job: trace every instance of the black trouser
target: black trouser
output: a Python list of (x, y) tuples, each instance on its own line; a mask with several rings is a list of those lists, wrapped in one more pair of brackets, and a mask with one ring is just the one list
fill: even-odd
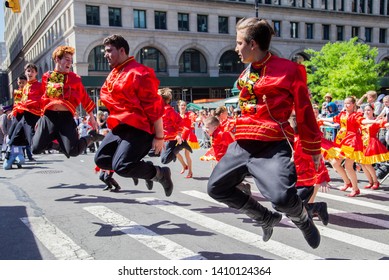
[(142, 160), (147, 154), (151, 148), (154, 136), (146, 132), (124, 124), (120, 124), (114, 128), (106, 135), (100, 145), (100, 146), (95, 155), (95, 163), (99, 168), (107, 170), (112, 170), (120, 176), (126, 177), (146, 179), (151, 179), (155, 177), (156, 173), (156, 169), (152, 162), (146, 162)]
[(87, 140), (85, 137), (79, 138), (77, 127), (74, 121), (72, 113), (69, 111), (55, 111), (47, 110), (43, 116), (37, 121), (37, 129), (33, 137), (31, 146), (33, 154), (39, 154), (52, 145), (53, 140), (57, 140), (61, 150), (68, 159), (71, 155), (73, 157), (83, 153), (87, 145)]
[(40, 117), (27, 111), (22, 114), (18, 114), (13, 123), (10, 130), (10, 138), (9, 145), (20, 145), (22, 142), (24, 147), (26, 145), (31, 145), (32, 139), (35, 132), (35, 126)]
[(182, 143), (178, 144), (177, 140), (173, 140), (165, 142), (165, 149), (162, 151), (161, 156), (161, 163), (166, 164), (167, 164), (176, 159), (176, 156), (181, 150), (186, 149), (190, 152), (192, 153), (192, 150), (187, 141), (182, 141)]
[(112, 187), (112, 185), (116, 187), (119, 186), (115, 179), (113, 177), (114, 172), (106, 170), (103, 170), (100, 172), (99, 179), (102, 181), (109, 187)]
[(293, 162), (291, 162), (291, 150), (287, 141), (273, 142), (266, 142), (250, 140), (239, 140), (230, 144), (226, 153), (215, 167), (210, 177), (208, 184), (208, 194), (217, 201), (224, 203), (233, 208), (240, 209), (248, 200), (248, 195), (236, 188), (237, 185), (242, 182), (246, 175), (252, 175), (257, 187), (264, 197), (270, 201), (275, 209), (290, 216), (296, 216), (300, 215), (303, 208), (301, 199), (297, 196), (295, 185), (297, 178), (295, 167)]
[(296, 191), (297, 189), (297, 194), (303, 202), (305, 206), (306, 205), (307, 205), (309, 201), (313, 194), (314, 190), (314, 186), (305, 186), (301, 187), (297, 186)]

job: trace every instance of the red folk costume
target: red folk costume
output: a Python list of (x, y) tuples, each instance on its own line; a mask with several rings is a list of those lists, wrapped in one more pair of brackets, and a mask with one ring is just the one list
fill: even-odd
[(189, 146), (193, 149), (198, 149), (200, 148), (197, 137), (196, 136), (194, 132), (194, 124), (196, 123), (196, 119), (197, 117), (195, 113), (190, 111), (187, 111), (182, 118), (183, 125), (184, 127), (182, 133), (182, 139), (188, 142)]
[(32, 81), (28, 81), (26, 85), (24, 87), (22, 91), (22, 95), (19, 102), (14, 106), (12, 113), (15, 117), (18, 114), (23, 114), (24, 111), (27, 111), (35, 115), (40, 116), (41, 116), (41, 103), (40, 103), (43, 92), (42, 84), (35, 79)]
[(364, 118), (362, 113), (358, 112), (353, 112), (349, 115), (346, 111), (342, 111), (338, 116), (333, 117), (333, 122), (340, 124), (340, 128), (336, 136), (335, 143), (336, 147), (339, 147), (341, 151), (341, 155), (345, 157), (353, 160), (359, 163), (362, 163), (364, 157), (363, 152), (363, 146), (361, 134), (361, 125)]
[[(329, 140), (324, 137), (323, 133), (322, 132), (321, 147), (321, 152), (325, 160), (336, 159), (341, 157), (341, 151), (337, 146), (336, 148), (335, 143)], [(323, 126), (324, 121), (318, 120), (317, 122), (319, 127)]]
[(179, 113), (175, 111), (173, 107), (169, 104), (166, 104), (164, 108), (163, 120), (164, 140), (165, 141), (171, 141), (176, 140), (176, 136), (180, 133), (181, 135), (184, 128), (184, 124), (182, 119)]
[[(111, 71), (101, 89), (100, 98), (110, 113), (107, 119), (108, 128), (112, 129), (123, 122), (128, 125), (147, 132), (154, 135), (154, 122), (158, 120), (163, 115), (164, 107), (163, 101), (161, 97), (158, 93), (159, 80), (155, 76), (154, 71), (148, 71), (144, 65), (140, 64), (132, 56), (120, 65), (116, 67)], [(142, 85), (136, 84), (140, 81), (144, 82)]]
[(23, 92), (22, 93), (23, 89), (21, 88), (17, 88), (19, 89), (15, 89), (13, 93), (14, 105), (20, 102), (22, 98)]
[(211, 147), (204, 156), (203, 156), (199, 158), (203, 161), (208, 161), (213, 160), (220, 161), (220, 160), (225, 154), (230, 143), (234, 142), (234, 139), (232, 135), (229, 131), (224, 131), (223, 127), (220, 124), (212, 134), (211, 137)]
[(236, 123), (235, 119), (228, 117), (228, 118), (224, 120), (220, 123), (224, 131), (228, 131), (234, 134), (235, 132), (235, 127)]
[(96, 106), (87, 93), (81, 81), (81, 77), (73, 72), (66, 73), (62, 73), (54, 71), (50, 71), (45, 73), (42, 78), (42, 86), (45, 91), (42, 97), (41, 102), (42, 110), (42, 114), (51, 106), (58, 104), (63, 105), (75, 116), (76, 108), (81, 103), (83, 107), (88, 114), (93, 111)]
[(324, 160), (321, 160), (321, 164), (318, 171), (316, 171), (312, 156), (308, 155), (303, 152), (301, 142), (298, 136), (296, 136), (294, 146), (294, 161), (296, 168), (297, 175), (297, 179), (296, 186), (300, 187), (307, 186), (313, 186), (316, 184), (321, 184), (326, 182), (330, 182), (330, 177), (327, 169), (325, 165)]
[(384, 162), (389, 160), (389, 153), (387, 149), (379, 140), (377, 136), (380, 129), (385, 127), (384, 126), (387, 121), (383, 121), (379, 123), (367, 124), (362, 126), (362, 137), (364, 149), (364, 157), (361, 163), (366, 164), (372, 164), (380, 162)]
[[(241, 109), (241, 117), (236, 119), (236, 125), (235, 140), (248, 139), (264, 141), (280, 141), (288, 138), (291, 143), (294, 139), (294, 131), (288, 121), (293, 109), (295, 110), (297, 126), (300, 134), (303, 152), (310, 155), (319, 154), (321, 145), (321, 133), (315, 119), (309, 98), (301, 98), (302, 95), (308, 97), (308, 93), (306, 85), (306, 72), (303, 65), (292, 63), (285, 63), (285, 60), (273, 55), (269, 52), (264, 59), (259, 62), (253, 63), (240, 75), (237, 85), (240, 91), (239, 100), (239, 105)], [(254, 71), (250, 71), (252, 67)]]

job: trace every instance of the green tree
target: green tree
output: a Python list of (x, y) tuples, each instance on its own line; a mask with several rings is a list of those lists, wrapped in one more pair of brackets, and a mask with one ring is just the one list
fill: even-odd
[(344, 42), (327, 43), (320, 51), (309, 49), (304, 51), (310, 56), (310, 60), (303, 61), (307, 68), (308, 78), (308, 84), (313, 96), (316, 101), (321, 102), (326, 93), (331, 93), (334, 100), (342, 100), (348, 96), (355, 96), (359, 99), (367, 90), (378, 90), (379, 76), (382, 71), (383, 65), (374, 62), (378, 54), (378, 48), (372, 48), (367, 44), (358, 42), (358, 38), (356, 37)]

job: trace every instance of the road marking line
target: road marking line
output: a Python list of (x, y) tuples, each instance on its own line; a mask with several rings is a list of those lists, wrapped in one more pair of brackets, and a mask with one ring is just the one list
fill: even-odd
[(326, 193), (318, 192), (317, 195), (319, 197), (325, 198), (327, 199), (339, 201), (347, 203), (352, 203), (350, 204), (361, 206), (379, 210), (389, 212), (389, 206), (383, 205), (378, 204), (361, 200), (360, 200), (357, 198), (353, 198), (343, 197), (335, 195), (328, 194)]
[(306, 252), (279, 242), (270, 240), (267, 242), (263, 242), (261, 235), (250, 232), (224, 223), (197, 213), (193, 211), (174, 205), (168, 202), (149, 197), (135, 199), (138, 201), (151, 205), (176, 216), (212, 230), (229, 237), (245, 243), (257, 248), (285, 259), (301, 260), (314, 259), (321, 259), (321, 257)]
[(141, 243), (169, 259), (176, 260), (182, 259), (187, 260), (202, 260), (207, 259), (200, 255), (150, 230), (128, 219), (104, 206), (91, 206), (89, 207), (84, 207), (84, 209), (104, 222), (113, 226), (113, 230), (118, 230), (126, 234)]
[[(379, 204), (365, 201), (361, 200), (358, 200), (358, 198), (351, 198), (346, 196), (344, 197), (336, 195), (332, 195), (328, 193), (320, 192), (318, 192), (317, 195), (319, 197), (325, 198), (327, 199), (339, 201), (356, 205), (366, 207), (383, 211), (389, 212), (389, 206)], [(383, 196), (383, 193), (380, 193), (376, 191), (365, 190), (361, 190), (361, 194), (375, 194), (379, 196)], [(260, 193), (255, 186), (255, 182), (249, 181), (250, 184), (255, 187), (255, 191), (251, 190), (253, 194), (259, 194), (260, 196)], [(337, 188), (339, 187), (334, 187)]]
[[(385, 228), (389, 228), (389, 221), (388, 221), (381, 219), (366, 216), (354, 213), (351, 213), (343, 211), (330, 208), (328, 208), (328, 212), (331, 214), (339, 216), (343, 218), (354, 220), (355, 220), (366, 223)], [(194, 191), (182, 191), (181, 193), (187, 194), (188, 195), (194, 197), (216, 204), (227, 207), (226, 205), (215, 200), (210, 197), (205, 193), (193, 190)], [(255, 194), (262, 197), (264, 196), (261, 196), (259, 192)]]
[(328, 212), (333, 215), (352, 220), (354, 220), (362, 222), (376, 226), (379, 226), (383, 228), (389, 228), (389, 221), (372, 217), (367, 216), (355, 213), (350, 213), (345, 211), (333, 209), (334, 208), (328, 208)]
[[(385, 255), (389, 255), (389, 245), (368, 239), (354, 235), (350, 234), (337, 230), (331, 229), (327, 227), (321, 226), (316, 224), (316, 225), (320, 231), (321, 235), (333, 239), (361, 248), (369, 250), (375, 252), (381, 253)], [(221, 204), (220, 202), (215, 201), (206, 194), (198, 191), (183, 191), (182, 193), (211, 202)], [(377, 224), (377, 219), (370, 218), (370, 222), (377, 225), (382, 226), (381, 224)], [(293, 225), (293, 223), (289, 220), (285, 219), (281, 222)], [(358, 216), (359, 220), (362, 215), (358, 215), (354, 214), (354, 216)], [(386, 221), (381, 220), (385, 226)], [(341, 211), (335, 211), (333, 212), (343, 212)]]
[(20, 218), (21, 220), (50, 252), (54, 255), (56, 259), (63, 260), (91, 260), (95, 259), (79, 246), (57, 227), (49, 221), (48, 221), (46, 217), (42, 216), (40, 217), (26, 217)]
[(316, 225), (319, 230), (321, 235), (339, 241), (361, 248), (374, 252), (383, 254), (385, 256), (389, 256), (389, 245), (372, 240), (361, 237), (351, 234), (329, 228), (324, 226)]

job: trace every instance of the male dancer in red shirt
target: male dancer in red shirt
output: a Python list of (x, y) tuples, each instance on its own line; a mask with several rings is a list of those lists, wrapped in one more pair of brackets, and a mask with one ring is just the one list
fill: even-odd
[[(55, 63), (55, 69), (44, 74), (42, 78), (42, 86), (44, 93), (41, 99), (42, 117), (38, 120), (36, 132), (32, 140), (32, 153), (39, 154), (51, 145), (53, 140), (57, 140), (61, 151), (66, 157), (77, 156), (85, 151), (86, 147), (95, 141), (99, 141), (104, 137), (96, 133), (98, 126), (92, 111), (96, 106), (87, 93), (81, 81), (80, 76), (71, 71), (75, 49), (69, 46), (59, 46), (53, 52), (52, 57)], [(94, 129), (91, 135), (79, 138), (79, 137), (73, 117), (80, 102), (89, 115), (89, 119)]]
[(152, 147), (158, 155), (164, 146), (164, 135), (162, 118), (164, 110), (164, 104), (161, 97), (158, 93), (159, 80), (157, 79), (153, 70), (135, 61), (134, 57), (129, 55), (129, 43), (120, 35), (113, 35), (104, 39), (105, 55), (112, 69), (101, 89), (100, 97), (110, 113), (107, 119), (107, 124), (110, 131), (105, 137), (95, 155), (95, 163), (100, 169), (112, 170), (120, 176), (145, 179), (148, 189), (152, 188), (153, 181), (161, 183), (167, 196), (172, 195), (173, 187), (170, 169), (166, 167), (154, 166), (152, 162), (146, 162), (142, 160)]
[[(41, 115), (41, 111), (40, 102), (43, 92), (41, 83), (37, 81), (38, 70), (36, 65), (32, 63), (27, 63), (24, 68), (27, 79), (27, 84), (23, 87), (21, 96), (18, 102), (13, 107), (12, 115), (15, 117), (10, 132), (10, 140), (7, 145), (13, 145), (16, 138), (16, 142), (26, 141), (25, 145), (31, 145), (32, 139), (35, 132), (35, 126)], [(32, 156), (28, 154), (30, 160), (33, 160)]]
[(313, 248), (317, 248), (320, 243), (320, 234), (296, 193), (295, 183), (297, 179), (295, 166), (292, 159), (294, 132), (288, 121), (292, 111), (296, 110), (296, 119), (304, 152), (312, 156), (317, 170), (320, 163), (321, 134), (316, 122), (308, 94), (306, 79), (306, 74), (304, 66), (276, 56), (269, 52), (270, 39), (274, 33), (272, 28), (266, 21), (255, 18), (244, 18), (237, 23), (236, 50), (242, 62), (251, 64), (243, 71), (238, 80), (239, 96), (239, 103), (242, 115), (236, 119), (235, 142), (229, 145), (227, 152), (218, 163), (211, 174), (208, 184), (208, 194), (215, 199), (241, 211), (258, 222), (261, 227), (268, 230), (278, 222), (276, 217), (251, 196), (244, 193), (235, 187), (242, 181), (246, 175), (252, 175), (256, 184), (262, 195), (270, 201), (276, 210), (285, 213), (302, 232), (309, 245)]

